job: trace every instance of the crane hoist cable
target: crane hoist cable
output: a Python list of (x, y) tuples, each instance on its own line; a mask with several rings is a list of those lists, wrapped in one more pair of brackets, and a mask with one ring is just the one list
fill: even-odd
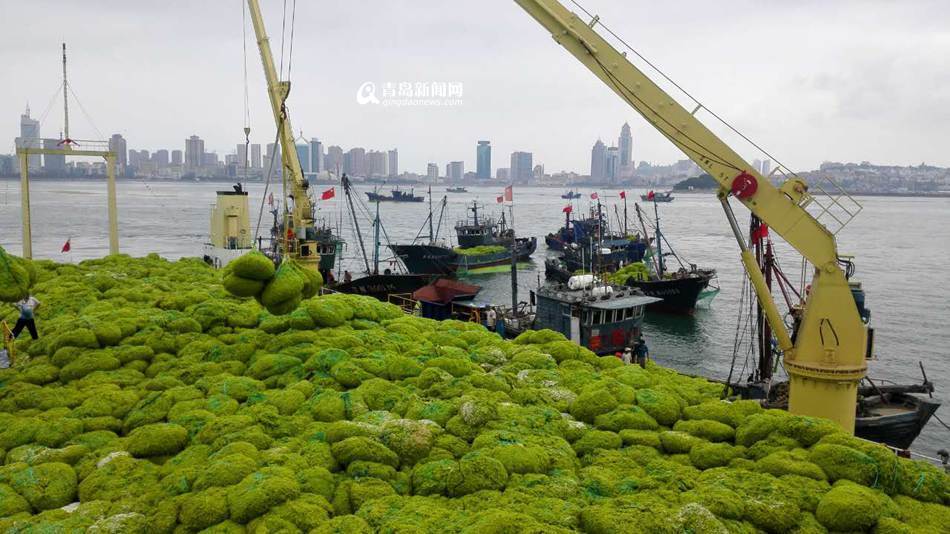
[(601, 20), (585, 8), (576, 0), (570, 0), (572, 4), (586, 14), (594, 22), (600, 26), (627, 49), (634, 54), (675, 87), (696, 104), (699, 108), (704, 109), (717, 120), (758, 150), (764, 155), (767, 156), (780, 168), (784, 169), (793, 175), (797, 176), (797, 174), (774, 156), (712, 110), (687, 91), (653, 63), (630, 45), (621, 37), (615, 33)]
[(244, 108), (244, 127), (249, 129), (250, 125), (249, 94), (248, 72), (247, 63), (247, 9), (244, 0), (241, 0), (242, 10), (242, 37), (243, 59), (243, 86)]

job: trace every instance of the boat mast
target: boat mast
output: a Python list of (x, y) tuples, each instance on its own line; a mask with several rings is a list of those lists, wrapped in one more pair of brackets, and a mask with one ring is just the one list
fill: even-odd
[(660, 219), (658, 213), (658, 204), (654, 193), (653, 199), (655, 214), (656, 240), (657, 247), (658, 269), (658, 277), (662, 280), (665, 268), (662, 250), (662, 236), (660, 226)]
[(64, 126), (63, 141), (71, 141), (69, 135), (69, 122), (68, 99), (67, 65), (66, 50), (66, 43), (64, 41), (62, 47), (63, 84), (64, 108)]
[(364, 262), (366, 273), (369, 274), (370, 270), (369, 262), (356, 213), (353, 203), (351, 191), (351, 185), (348, 176), (343, 172), (341, 180), (349, 208), (355, 231), (357, 235)]
[(518, 298), (517, 275), (517, 244), (514, 227), (513, 203), (513, 194), (510, 207), (511, 232), (511, 291), (512, 295), (511, 298), (512, 306), (511, 311), (513, 320), (517, 311)]
[(379, 208), (380, 202), (377, 197), (376, 204), (376, 209), (374, 221), (374, 241), (373, 264), (373, 272), (374, 276), (379, 274), (378, 268), (379, 264), (380, 226), (380, 221)]
[(624, 237), (626, 237), (628, 232), (627, 223), (627, 203), (626, 194), (624, 191), (623, 198), (624, 204), (624, 208), (623, 229)]
[[(643, 232), (643, 238), (648, 248), (650, 246), (649, 235), (644, 219), (641, 209), (638, 203), (635, 203), (635, 209), (641, 228)], [(654, 259), (655, 268), (659, 271), (659, 266)]]
[[(759, 357), (758, 379), (766, 384), (771, 381), (773, 364), (771, 339), (773, 334), (761, 306), (757, 301), (756, 309), (757, 341)], [(774, 258), (771, 243), (765, 241), (762, 230), (764, 224), (754, 213), (750, 219), (750, 241), (752, 245), (756, 260), (765, 277), (766, 285), (771, 292), (772, 282), (773, 262)]]
[(433, 244), (434, 240), (433, 225), (432, 197), (431, 185), (428, 186), (429, 206), (428, 226), (429, 230), (429, 245)]

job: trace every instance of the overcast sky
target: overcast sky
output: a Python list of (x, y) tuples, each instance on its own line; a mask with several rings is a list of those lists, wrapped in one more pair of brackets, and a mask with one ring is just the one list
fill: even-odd
[[(635, 161), (670, 162), (683, 156), (552, 39), (548, 33), (511, 0), (301, 0), (297, 2), (291, 77), (294, 86), (290, 100), (293, 127), (332, 146), (399, 149), (401, 169), (425, 173), (425, 163), (465, 160), (466, 170), (474, 170), (476, 140), (492, 140), (494, 167), (506, 167), (512, 150), (531, 151), (548, 172), (565, 169), (588, 173), (591, 147), (598, 137), (613, 145), (624, 120), (633, 126)], [(950, 165), (950, 4), (944, 0), (923, 1), (722, 1), (582, 0), (582, 4), (704, 103), (795, 169), (812, 169), (825, 160)], [(61, 100), (49, 105), (61, 82), (60, 43), (65, 40), (70, 51), (70, 82), (91, 122), (76, 104), (71, 107), (72, 138), (91, 138), (121, 132), (132, 149), (183, 148), (184, 138), (195, 133), (222, 156), (243, 140), (242, 4), (240, 0), (165, 0), (158, 2), (119, 0), (0, 0), (0, 71), (0, 153), (12, 153), (20, 115), (28, 101), (35, 118), (47, 111), (42, 127), (43, 136), (56, 136), (62, 125)], [(461, 105), (399, 108), (357, 104), (356, 91), (367, 80), (381, 86), (388, 82), (462, 82)], [(271, 143), (274, 135), (259, 57), (248, 20), (248, 76), (252, 142)], [(280, 56), (282, 0), (261, 0), (275, 56)], [(760, 156), (739, 143), (735, 146), (748, 160)]]

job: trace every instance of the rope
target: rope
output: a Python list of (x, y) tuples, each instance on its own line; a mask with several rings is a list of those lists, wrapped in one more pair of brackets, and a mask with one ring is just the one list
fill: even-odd
[(291, 19), (290, 41), (289, 45), (288, 62), (287, 78), (285, 79), (289, 82), (291, 78), (291, 74), (293, 53), (294, 36), (295, 26), (295, 22), (296, 0), (293, 0), (292, 6)]
[(950, 430), (950, 426), (949, 426), (936, 415), (936, 413), (935, 412), (932, 416), (945, 428), (948, 430)]
[(243, 57), (243, 72), (244, 94), (244, 126), (248, 128), (250, 124), (249, 113), (249, 87), (248, 80), (247, 57), (247, 24), (246, 19), (247, 15), (247, 11), (244, 0), (241, 0), (242, 8), (242, 35)]
[(92, 119), (90, 115), (86, 110), (82, 103), (74, 91), (71, 85), (67, 85), (69, 92), (74, 98), (79, 106), (81, 111), (85, 117), (96, 132), (100, 139), (105, 139), (105, 137), (102, 133), (97, 127), (95, 123)]
[[(676, 82), (618, 35), (611, 30), (602, 21), (598, 19), (598, 24), (603, 27), (605, 31), (617, 40), (626, 48), (638, 57), (691, 100), (700, 107), (708, 112), (716, 119), (773, 161), (778, 167), (783, 168), (792, 174), (798, 175), (767, 151), (761, 147), (704, 104), (678, 84)], [(572, 3), (593, 20), (595, 16), (592, 14), (575, 0), (571, 0)]]
[[(275, 148), (271, 158), (269, 164), (265, 182), (265, 189), (263, 193), (256, 227), (254, 240), (257, 241), (260, 235), (260, 229), (263, 215), (264, 207), (267, 197), (277, 153), (278, 149), (278, 144), (281, 124), (278, 125), (277, 132), (275, 135), (275, 139), (274, 144)], [(281, 123), (282, 123), (284, 117), (281, 117)]]

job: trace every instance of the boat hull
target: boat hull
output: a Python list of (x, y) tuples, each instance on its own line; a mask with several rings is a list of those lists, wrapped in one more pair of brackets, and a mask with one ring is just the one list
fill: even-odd
[[(447, 276), (473, 269), (506, 264), (512, 260), (510, 248), (498, 253), (477, 255), (468, 255), (460, 254), (449, 248), (435, 245), (392, 245), (392, 249), (401, 259), (411, 273), (418, 274), (430, 274)], [(537, 243), (536, 238), (519, 238), (516, 252), (518, 261), (528, 260), (536, 249)]]
[(932, 400), (901, 393), (893, 393), (888, 395), (887, 405), (898, 407), (875, 414), (873, 408), (869, 414), (858, 414), (855, 423), (855, 436), (894, 447), (901, 449), (908, 449), (941, 404)]
[(410, 294), (432, 282), (432, 276), (416, 274), (380, 274), (376, 275), (369, 275), (336, 285), (330, 289), (342, 293), (369, 296), (385, 302), (390, 295), (401, 294)]
[(423, 202), (425, 198), (421, 196), (404, 195), (397, 197), (382, 195), (370, 192), (366, 192), (369, 202), (400, 202), (419, 203)]
[(681, 314), (690, 314), (694, 312), (698, 298), (702, 291), (708, 287), (712, 276), (706, 273), (676, 279), (655, 280), (647, 281), (638, 281), (632, 278), (627, 280), (624, 285), (641, 289), (645, 295), (661, 298), (662, 300), (649, 306), (650, 310)]

